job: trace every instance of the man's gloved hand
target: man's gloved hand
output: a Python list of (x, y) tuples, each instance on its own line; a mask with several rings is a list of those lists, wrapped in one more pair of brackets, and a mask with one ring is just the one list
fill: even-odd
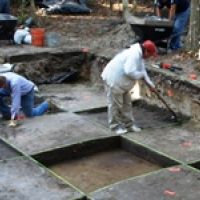
[(17, 120), (10, 120), (9, 124), (8, 125), (8, 126), (13, 128), (17, 126)]

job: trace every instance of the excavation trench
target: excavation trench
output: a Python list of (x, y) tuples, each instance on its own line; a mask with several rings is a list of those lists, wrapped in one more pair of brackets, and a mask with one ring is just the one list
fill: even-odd
[(160, 169), (164, 167), (167, 167), (179, 164), (179, 163), (171, 159), (160, 154), (156, 153), (151, 150), (131, 141), (124, 138), (118, 137), (111, 137), (109, 138), (99, 139), (85, 142), (64, 147), (55, 149), (50, 151), (41, 153), (33, 156), (36, 159), (48, 167), (57, 174), (70, 182), (74, 185), (79, 188), (86, 193), (91, 192), (106, 186), (128, 178), (145, 174), (149, 172), (155, 171)]
[[(161, 94), (168, 104), (176, 113), (181, 120), (177, 123), (171, 118), (172, 114), (155, 95), (151, 94), (146, 86), (141, 81), (138, 88), (132, 91), (133, 101), (133, 113), (136, 123), (143, 128), (142, 134), (130, 133), (122, 137), (117, 136), (108, 129), (107, 118), (106, 98), (102, 81), (100, 75), (106, 64), (111, 58), (103, 56), (99, 56), (90, 52), (75, 49), (69, 50), (47, 52), (42, 54), (38, 53), (10, 57), (9, 59), (15, 64), (14, 71), (25, 76), (35, 82), (39, 88), (39, 93), (36, 94), (36, 104), (46, 99), (52, 99), (58, 110), (50, 115), (46, 115), (39, 118), (24, 121), (21, 126), (17, 127), (14, 131), (1, 125), (0, 128), (0, 134), (19, 149), (38, 161), (34, 165), (43, 165), (42, 169), (53, 171), (49, 176), (54, 177), (52, 182), (64, 196), (70, 195), (75, 199), (84, 199), (84, 195), (75, 193), (73, 189), (69, 192), (62, 191), (62, 187), (67, 188), (67, 183), (86, 194), (91, 193), (92, 199), (98, 199), (98, 195), (102, 195), (100, 190), (103, 188), (112, 188), (112, 184), (121, 183), (126, 185), (126, 182), (133, 178), (140, 183), (140, 177), (150, 177), (155, 175), (156, 178), (149, 179), (154, 185), (159, 177), (158, 183), (162, 185), (165, 181), (161, 178), (162, 174), (166, 177), (171, 177), (165, 169), (170, 168), (184, 163), (199, 169), (199, 162), (198, 144), (194, 143), (198, 140), (198, 128), (194, 129), (185, 125), (192, 119), (199, 120), (199, 106), (193, 100), (199, 96), (199, 88), (193, 84), (185, 80), (180, 80), (175, 76), (155, 69), (147, 68), (152, 80), (156, 82)], [(62, 177), (65, 183), (58, 185), (54, 183), (55, 179)], [(31, 161), (23, 161), (22, 163), (28, 172), (28, 165), (32, 166)], [(0, 159), (6, 159), (16, 155), (8, 151), (7, 155)], [(190, 169), (188, 169), (191, 173), (190, 179), (198, 182)], [(170, 89), (173, 90), (173, 96), (169, 96), (166, 92)], [(173, 181), (185, 179), (183, 174)], [(19, 165), (20, 161), (13, 161), (14, 165)], [(123, 199), (118, 193), (118, 199)], [(40, 168), (38, 174), (42, 173)], [(154, 199), (160, 199), (160, 196)], [(181, 189), (176, 185), (177, 189)], [(103, 196), (107, 194), (103, 192)]]
[[(111, 59), (109, 56), (99, 56), (85, 49), (76, 49), (66, 50), (60, 51), (55, 51), (39, 53), (31, 53), (18, 56), (14, 55), (9, 57), (9, 61), (15, 64), (14, 71), (27, 77), (39, 85), (43, 84), (42, 88), (45, 88), (44, 84), (57, 84), (52, 87), (51, 94), (54, 98), (58, 98), (59, 95), (53, 94), (53, 90), (60, 93), (63, 91), (59, 91), (59, 87), (63, 88), (63, 84), (75, 84), (79, 83), (83, 85), (88, 85), (94, 88), (101, 89), (103, 90), (103, 83), (100, 75), (107, 62)], [(176, 112), (197, 120), (199, 120), (199, 91), (198, 83), (197, 85), (192, 82), (182, 78), (179, 75), (171, 73), (165, 70), (161, 70), (153, 68), (148, 68), (148, 72), (158, 88), (163, 99), (166, 101), (170, 108)], [(137, 98), (141, 97), (147, 102), (158, 107), (165, 108), (166, 107), (157, 96), (150, 92), (149, 90), (143, 82), (136, 83), (135, 87), (132, 91), (133, 95)], [(73, 96), (66, 96), (62, 95), (62, 100), (73, 100)], [(43, 96), (46, 97), (45, 90)]]

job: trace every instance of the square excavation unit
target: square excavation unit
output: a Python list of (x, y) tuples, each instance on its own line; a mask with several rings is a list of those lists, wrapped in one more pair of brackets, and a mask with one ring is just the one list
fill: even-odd
[(45, 165), (57, 174), (71, 183), (84, 192), (88, 193), (94, 191), (98, 189), (117, 182), (131, 177), (137, 176), (158, 170), (161, 168), (170, 166), (178, 164), (177, 162), (140, 145), (133, 142), (125, 138), (117, 136), (103, 138), (95, 140), (92, 140), (81, 143), (59, 148), (38, 154), (33, 156), (37, 160)]

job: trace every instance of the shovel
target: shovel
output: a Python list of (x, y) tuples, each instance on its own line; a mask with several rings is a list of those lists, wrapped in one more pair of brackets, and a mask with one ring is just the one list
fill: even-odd
[(163, 101), (162, 102), (166, 107), (172, 114), (172, 118), (170, 119), (172, 119), (177, 122), (178, 122), (178, 118), (176, 114), (170, 107), (164, 99), (159, 93), (156, 89), (154, 92), (159, 99), (159, 100)]

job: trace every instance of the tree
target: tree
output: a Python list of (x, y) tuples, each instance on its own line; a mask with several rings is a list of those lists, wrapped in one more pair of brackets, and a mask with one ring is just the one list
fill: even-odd
[(193, 50), (195, 51), (199, 49), (200, 43), (199, 45), (200, 39), (200, 0), (191, 0), (191, 13), (190, 18), (189, 29), (187, 37), (186, 46), (187, 49)]
[[(123, 14), (124, 20), (128, 23), (129, 23), (133, 20), (134, 20), (132, 15), (131, 14), (129, 10), (129, 0), (122, 0), (123, 8)], [(132, 10), (133, 12), (134, 13), (137, 6), (137, 4), (136, 0), (131, 0), (131, 2), (133, 6)]]

